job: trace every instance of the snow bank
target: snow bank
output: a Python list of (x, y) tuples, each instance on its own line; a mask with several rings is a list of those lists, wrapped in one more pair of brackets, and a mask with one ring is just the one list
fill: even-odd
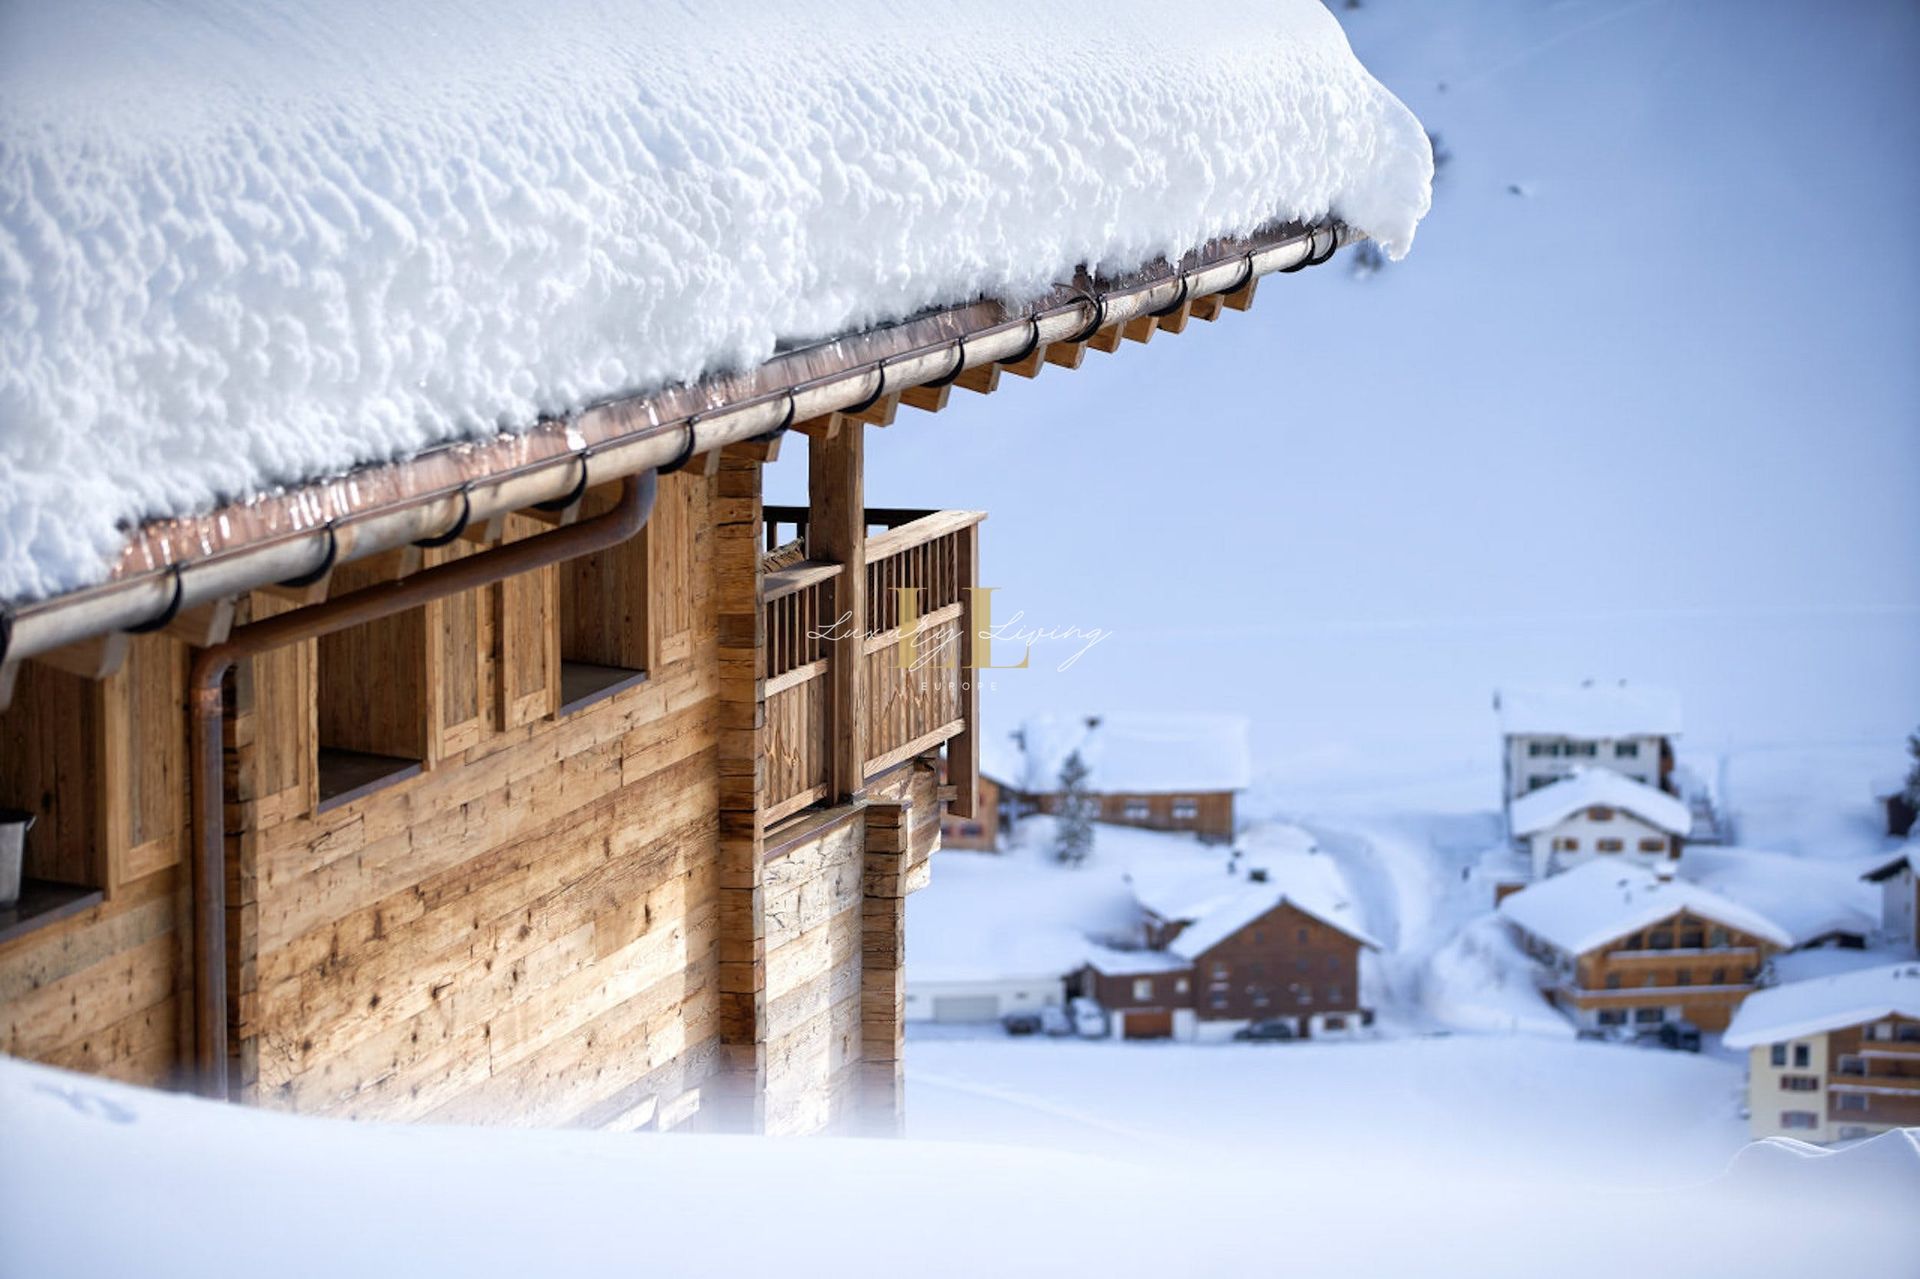
[(1433, 952), (1419, 972), (1420, 1005), (1433, 1019), (1455, 1029), (1491, 1033), (1522, 1033), (1570, 1040), (1576, 1034), (1572, 1023), (1545, 1001), (1540, 992), (1536, 966), (1520, 949), (1509, 930), (1492, 914), (1472, 922)]
[(1686, 848), (1678, 872), (1691, 882), (1758, 912), (1791, 934), (1796, 946), (1808, 944), (1835, 933), (1870, 935), (1880, 926), (1880, 895), (1873, 884), (1862, 882), (1851, 865), (1744, 848), (1698, 845)]
[(1170, 15), (1152, 0), (935, 0), (909, 6), (874, 0), (795, 6), (764, 0), (561, 0), (532, 9), (497, 2), (198, 0), (172, 5), (76, 0), (6, 7), (0, 38), (0, 600), (54, 592), (100, 577), (123, 522), (204, 509), (219, 501), (535, 421), (598, 399), (759, 362), (781, 342), (818, 338), (984, 294), (1039, 293), (1081, 263), (1120, 269), (1283, 218), (1344, 218), (1402, 254), (1427, 206), (1432, 157), (1420, 123), (1361, 67), (1318, 0), (1220, 0)]

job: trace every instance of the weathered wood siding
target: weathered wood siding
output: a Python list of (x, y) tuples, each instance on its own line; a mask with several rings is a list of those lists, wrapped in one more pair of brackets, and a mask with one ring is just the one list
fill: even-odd
[[(659, 611), (682, 629), (657, 636), (657, 651), (675, 653), (640, 685), (561, 717), (552, 712), (557, 582), (549, 571), (430, 606), (405, 633), (437, 676), (430, 707), (408, 706), (436, 736), (427, 773), (321, 814), (311, 810), (306, 779), (265, 727), (301, 723), (316, 695), (315, 667), (329, 656), (290, 650), (258, 663), (236, 715), (235, 764), (244, 797), (230, 852), (235, 941), (233, 1038), (243, 1099), (304, 1112), (397, 1119), (554, 1124), (658, 1120), (710, 1073), (717, 1041), (715, 664), (703, 537), (704, 476), (674, 476), (642, 548), (626, 547), (604, 568), (691, 586), (691, 607)], [(597, 588), (634, 592), (633, 579)]]
[(13, 705), (0, 716), (0, 804), (28, 809), (40, 817), (29, 839), (28, 875), (91, 884), (105, 895), (98, 905), (0, 942), (0, 1053), (151, 1086), (172, 1083), (190, 1030), (184, 873), (186, 843), (184, 682), (185, 645), (161, 635), (135, 637), (125, 667), (97, 684), (29, 662), (20, 672)]

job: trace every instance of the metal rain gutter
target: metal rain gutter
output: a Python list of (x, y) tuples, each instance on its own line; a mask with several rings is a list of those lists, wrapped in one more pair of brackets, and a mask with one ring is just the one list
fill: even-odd
[[(135, 534), (112, 581), (0, 613), (0, 663), (29, 658), (111, 631), (157, 629), (181, 611), (272, 584), (314, 578), (334, 565), (416, 543), (435, 544), (478, 522), (575, 494), (589, 479), (596, 484), (652, 470), (669, 472), (696, 454), (782, 431), (795, 423), (862, 406), (911, 387), (947, 381), (969, 368), (1021, 358), (1039, 345), (1086, 340), (1103, 328), (1239, 289), (1263, 275), (1317, 265), (1364, 235), (1338, 223), (1310, 228), (1288, 223), (1243, 239), (1216, 241), (1168, 268), (1058, 289), (1021, 311), (984, 301), (776, 356), (752, 372), (604, 403), (515, 437), (438, 448), (410, 459), (198, 517), (157, 523)], [(259, 534), (244, 527), (255, 510), (271, 511)]]

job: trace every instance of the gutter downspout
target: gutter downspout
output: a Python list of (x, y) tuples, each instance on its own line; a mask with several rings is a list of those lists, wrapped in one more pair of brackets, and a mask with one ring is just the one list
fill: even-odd
[(188, 685), (192, 738), (190, 768), (196, 853), (193, 921), (195, 982), (195, 1055), (201, 1093), (217, 1100), (229, 1099), (225, 895), (224, 679), (236, 662), (297, 641), (324, 636), (527, 572), (615, 546), (638, 533), (651, 515), (656, 493), (656, 471), (650, 470), (625, 478), (619, 503), (606, 513), (521, 541), (426, 569), (400, 580), (382, 583), (233, 630), (226, 642), (197, 652)]

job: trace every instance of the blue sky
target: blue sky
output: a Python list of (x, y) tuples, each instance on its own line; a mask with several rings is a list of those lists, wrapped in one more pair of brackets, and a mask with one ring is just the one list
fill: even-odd
[[(1264, 283), (1256, 309), (1026, 383), (1009, 378), (992, 401), (962, 395), (938, 418), (909, 412), (870, 442), (869, 501), (988, 508), (983, 577), (1036, 624), (1110, 628), (1113, 637), (1064, 674), (1036, 651), (1035, 669), (996, 674), (986, 702), (996, 729), (1032, 709), (1246, 709), (1268, 761), (1491, 759), (1489, 692), (1496, 683), (1621, 675), (1679, 686), (1698, 746), (1883, 740), (1895, 766), (1900, 734), (1920, 719), (1920, 256), (1909, 230), (1920, 189), (1920, 8), (1895, 2), (1832, 6), (1725, 0), (1542, 4), (1510, 0), (1374, 0), (1341, 15), (1361, 56), (1453, 152), (1412, 257), (1371, 280), (1352, 279), (1345, 262)], [(772, 476), (773, 493), (795, 497), (802, 462)]]

